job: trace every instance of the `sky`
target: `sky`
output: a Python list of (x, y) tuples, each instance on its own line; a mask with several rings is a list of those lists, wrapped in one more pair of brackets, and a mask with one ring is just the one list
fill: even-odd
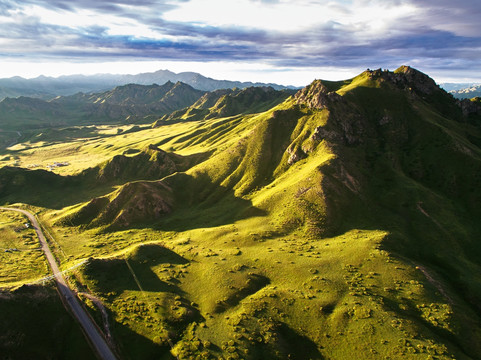
[(270, 82), (286, 85), (304, 86), (315, 79), (340, 80), (352, 77), (369, 68), (395, 69), (401, 65), (409, 65), (428, 74), (438, 82), (481, 82), (481, 0), (475, 0), (294, 0), (44, 0), (0, 0), (0, 77), (22, 76), (26, 77), (105, 73), (132, 74), (167, 69), (175, 72), (192, 71), (218, 79)]

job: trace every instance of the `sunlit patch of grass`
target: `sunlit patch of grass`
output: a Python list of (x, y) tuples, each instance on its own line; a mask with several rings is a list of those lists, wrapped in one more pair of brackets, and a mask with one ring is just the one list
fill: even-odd
[(9, 211), (0, 210), (0, 287), (8, 287), (33, 282), (49, 274), (49, 269), (35, 232), (31, 227), (27, 228), (25, 224), (29, 224), (28, 219), (22, 215)]
[[(62, 133), (66, 142), (56, 143), (54, 134), (44, 134), (34, 141), (20, 143), (15, 154), (23, 164), (36, 159), (71, 159), (73, 166), (55, 170), (70, 174), (92, 166), (102, 171), (113, 165), (115, 154), (130, 157), (114, 176), (119, 180), (102, 189), (96, 179), (88, 178), (93, 188), (82, 189), (62, 205), (36, 209), (50, 234), (49, 239), (63, 270), (86, 260), (70, 279), (80, 290), (92, 293), (103, 301), (112, 318), (112, 329), (125, 357), (157, 357), (251, 359), (322, 358), (467, 358), (478, 350), (477, 338), (481, 335), (473, 300), (479, 298), (479, 248), (476, 244), (477, 177), (464, 170), (467, 163), (478, 174), (479, 148), (465, 136), (465, 123), (455, 121), (426, 101), (383, 79), (384, 71), (375, 76), (367, 72), (347, 81), (322, 83), (334, 100), (328, 107), (310, 108), (292, 98), (262, 113), (208, 119), (192, 110), (179, 112), (179, 123), (158, 122), (156, 128), (90, 128), (88, 137), (66, 139), (71, 130)], [(206, 155), (181, 170), (147, 180), (145, 174), (153, 165), (147, 161), (144, 167), (131, 166), (131, 161), (139, 163), (148, 145), (155, 145), (172, 155)], [(124, 202), (102, 222), (94, 220), (103, 215), (81, 212), (93, 197), (101, 197), (99, 205), (114, 203), (125, 189), (136, 190), (122, 193), (130, 200), (140, 194), (136, 203)], [(156, 217), (148, 210), (168, 197), (170, 209)], [(112, 226), (122, 215), (136, 213), (125, 226)], [(81, 298), (98, 320), (99, 311), (86, 297)], [(16, 180), (28, 183), (23, 173)], [(166, 190), (151, 192), (158, 186)]]

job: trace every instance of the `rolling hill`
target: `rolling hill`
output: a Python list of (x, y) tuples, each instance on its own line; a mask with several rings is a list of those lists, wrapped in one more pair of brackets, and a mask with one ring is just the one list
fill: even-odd
[(205, 120), (213, 118), (220, 118), (243, 114), (255, 113), (265, 111), (282, 102), (296, 92), (288, 90), (277, 91), (270, 87), (250, 87), (242, 89), (226, 89), (218, 90), (206, 93), (191, 106), (165, 115), (155, 122), (153, 126), (159, 126), (166, 123), (180, 121), (184, 121)]
[(145, 85), (131, 84), (120, 86), (108, 91), (92, 94), (79, 93), (71, 96), (60, 96), (50, 100), (43, 100), (29, 97), (7, 98), (0, 101), (0, 112), (3, 116), (0, 120), (0, 129), (19, 131), (35, 128), (54, 128), (81, 125), (120, 123), (130, 124), (135, 123), (147, 124), (160, 118), (158, 125), (168, 121), (181, 121), (187, 118), (191, 120), (204, 118), (208, 112), (212, 113), (208, 117), (223, 117), (242, 113), (265, 110), (287, 98), (293, 91), (277, 91), (270, 87), (253, 87), (242, 89), (227, 89), (208, 92), (197, 90), (186, 84), (179, 82), (175, 83), (167, 82), (163, 85)]
[[(405, 65), (394, 71), (368, 70), (351, 79), (337, 82), (317, 80), (292, 95), (267, 88), (218, 90), (198, 96), (192, 103), (163, 116), (150, 128), (102, 139), (85, 139), (82, 147), (92, 152), (115, 145), (116, 157), (65, 177), (40, 170), (0, 168), (2, 203), (20, 201), (36, 208), (54, 236), (59, 257), (66, 268), (75, 261), (88, 259), (71, 280), (78, 290), (100, 298), (109, 312), (116, 349), (125, 359), (172, 358), (318, 359), (385, 358), (479, 359), (481, 328), (481, 249), (479, 245), (481, 188), (481, 104), (478, 99), (458, 101), (434, 83), (430, 77)], [(136, 107), (146, 103), (116, 91), (98, 96), (99, 101)], [(100, 317), (100, 310), (85, 300), (94, 317)], [(69, 198), (58, 202), (50, 198), (54, 192)], [(35, 186), (29, 179), (41, 184), (42, 193), (34, 195)], [(49, 143), (33, 149), (48, 154)], [(131, 154), (132, 143), (143, 149)]]
[(32, 128), (43, 128), (87, 124), (94, 124), (114, 122), (125, 122), (129, 123), (142, 122), (150, 122), (163, 115), (190, 105), (199, 99), (205, 92), (193, 88), (185, 84), (168, 82), (163, 85), (152, 85), (148, 86), (131, 84), (117, 87), (112, 90), (101, 93), (91, 94), (77, 93), (79, 94), (64, 97), (60, 96), (48, 101), (29, 97), (7, 98), (0, 101), (0, 111), (2, 115), (0, 122), (1, 129), (22, 130)]

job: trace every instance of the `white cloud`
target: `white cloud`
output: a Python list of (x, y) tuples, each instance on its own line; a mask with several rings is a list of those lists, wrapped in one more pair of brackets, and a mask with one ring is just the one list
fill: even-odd
[[(97, 26), (101, 23), (99, 14), (89, 10), (68, 11), (64, 10), (52, 10), (36, 5), (30, 5), (17, 10), (16, 13), (23, 16), (38, 19), (38, 21), (44, 24), (51, 25), (69, 27), (86, 27)], [(109, 21), (107, 15), (105, 20)]]
[(287, 32), (298, 31), (320, 23), (323, 19), (329, 19), (332, 13), (328, 6), (310, 6), (302, 2), (280, 2), (275, 4), (259, 2), (254, 2), (247, 0), (222, 1), (216, 0), (193, 0), (182, 4), (178, 7), (164, 14), (163, 18), (169, 21), (200, 24), (219, 27), (241, 27), (258, 29), (270, 31)]
[[(294, 0), (140, 0), (127, 4), (127, 0), (100, 1), (96, 0), (22, 0), (9, 0), (10, 6), (0, 10), (0, 39), (3, 74), (11, 74), (18, 59), (24, 59), (32, 65), (14, 68), (17, 74), (26, 75), (25, 68), (32, 73), (54, 75), (59, 68), (63, 73), (126, 72), (140, 64), (148, 71), (151, 64), (177, 71), (197, 71), (212, 77), (236, 80), (271, 81), (286, 84), (302, 85), (314, 78), (339, 79), (354, 75), (366, 67), (396, 67), (403, 63), (423, 66), (426, 71), (433, 70), (458, 72), (469, 67), (472, 73), (480, 70), (481, 41), (480, 0), (467, 0), (461, 3), (453, 3), (448, 0)], [(48, 67), (49, 62), (62, 65)]]
[(35, 21), (42, 25), (63, 27), (71, 29), (76, 29), (80, 32), (90, 28), (105, 28), (105, 35), (114, 36), (128, 36), (134, 38), (140, 38), (157, 40), (170, 38), (167, 35), (160, 33), (147, 24), (140, 22), (136, 19), (130, 18), (121, 14), (116, 14), (100, 13), (96, 11), (88, 9), (63, 10), (59, 9), (52, 10), (36, 5), (29, 5), (17, 9), (11, 12), (11, 16), (0, 19), (0, 21), (13, 23), (26, 20)]
[(382, 31), (386, 31), (393, 23), (402, 18), (415, 15), (418, 10), (411, 4), (402, 4), (394, 7), (383, 1), (368, 1), (356, 0), (351, 2), (341, 1), (282, 1), (275, 3), (255, 2), (248, 0), (227, 1), (223, 0), (193, 0), (181, 4), (174, 9), (163, 14), (164, 20), (221, 27), (240, 27), (285, 33), (291, 33), (305, 31), (325, 25), (337, 24), (337, 26), (356, 34), (367, 36), (382, 36)]

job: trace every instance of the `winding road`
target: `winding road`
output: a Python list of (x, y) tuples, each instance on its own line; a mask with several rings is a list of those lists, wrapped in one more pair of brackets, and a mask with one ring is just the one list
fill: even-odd
[(62, 274), (59, 269), (55, 259), (48, 245), (39, 223), (35, 216), (31, 213), (25, 210), (16, 208), (0, 207), (0, 210), (16, 211), (22, 213), (29, 219), (37, 234), (42, 249), (53, 272), (59, 292), (64, 301), (80, 324), (94, 349), (101, 359), (106, 360), (116, 360), (116, 357), (107, 344), (106, 341), (84, 309), (80, 304), (72, 290), (68, 286)]

